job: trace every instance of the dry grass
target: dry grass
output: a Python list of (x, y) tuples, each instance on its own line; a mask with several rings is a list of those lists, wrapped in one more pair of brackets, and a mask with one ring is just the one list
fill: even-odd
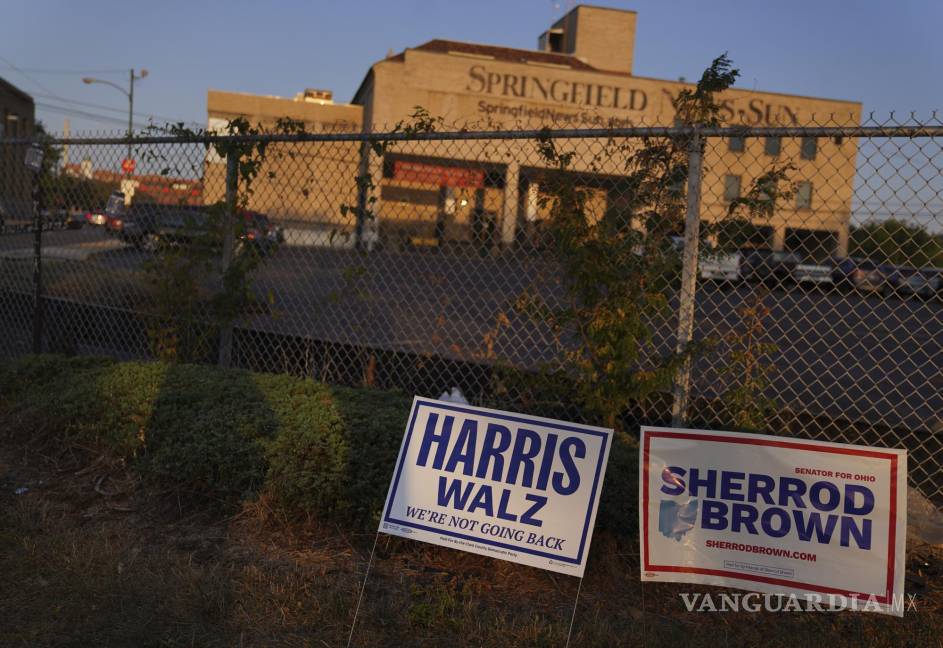
[[(310, 520), (286, 520), (263, 498), (229, 517), (183, 507), (164, 494), (144, 491), (121, 465), (101, 458), (89, 449), (71, 448), (63, 452), (7, 446), (0, 453), (0, 646), (345, 646), (374, 535), (355, 535), (343, 528)], [(573, 578), (381, 535), (356, 627), (354, 646), (564, 646), (578, 582)], [(703, 588), (666, 584), (639, 584), (637, 549), (601, 533), (596, 538), (579, 602), (571, 646), (717, 646), (722, 645), (815, 646), (939, 646), (943, 630), (943, 554), (926, 550), (911, 555), (911, 576), (923, 580), (917, 607), (902, 620), (871, 614), (772, 614), (762, 613), (686, 614), (677, 592)], [(27, 485), (31, 491), (17, 497), (12, 490)]]

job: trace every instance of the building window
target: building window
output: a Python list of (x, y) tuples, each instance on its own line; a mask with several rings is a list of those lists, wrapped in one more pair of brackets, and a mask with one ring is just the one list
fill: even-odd
[(777, 157), (780, 155), (781, 147), (781, 137), (775, 136), (777, 137), (767, 137), (765, 140), (765, 153), (770, 156)]
[(815, 160), (817, 152), (817, 138), (813, 137), (803, 137), (801, 141), (801, 158), (807, 160)]
[(812, 184), (808, 181), (798, 182), (796, 194), (796, 205), (797, 209), (811, 209), (812, 189)]
[(724, 200), (727, 202), (731, 202), (740, 197), (741, 185), (741, 176), (735, 175), (726, 175), (724, 179)]
[(563, 52), (563, 45), (564, 35), (562, 30), (551, 30), (548, 36), (549, 51), (554, 52)]
[(734, 152), (743, 152), (745, 148), (745, 138), (741, 136), (734, 136), (729, 138), (729, 151)]

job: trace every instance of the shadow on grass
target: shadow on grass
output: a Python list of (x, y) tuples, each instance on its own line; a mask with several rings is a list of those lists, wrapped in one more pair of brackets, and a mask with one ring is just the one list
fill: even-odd
[[(344, 645), (407, 415), (410, 401), (401, 394), (334, 387), (295, 378), (197, 366), (115, 362), (102, 359), (39, 357), (0, 368), (0, 645), (59, 646), (117, 646)], [(715, 646), (719, 643), (781, 646), (814, 645), (936, 645), (943, 629), (943, 589), (930, 577), (917, 611), (901, 620), (869, 614), (685, 614), (678, 593), (710, 588), (638, 582), (638, 547), (631, 527), (619, 528), (620, 518), (631, 517), (637, 456), (627, 442), (611, 455), (606, 487), (611, 522), (605, 523), (602, 509), (577, 612), (572, 645)], [(578, 581), (543, 571), (403, 539), (382, 536), (358, 620), (355, 646), (558, 646), (564, 643)], [(13, 486), (29, 485), (29, 493), (15, 496)]]

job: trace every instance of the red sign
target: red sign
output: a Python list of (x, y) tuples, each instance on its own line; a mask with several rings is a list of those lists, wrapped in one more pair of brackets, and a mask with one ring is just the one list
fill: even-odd
[(481, 188), (484, 183), (484, 171), (480, 169), (475, 169), (435, 165), (412, 161), (396, 160), (394, 164), (394, 179), (411, 181), (442, 186)]
[(122, 161), (121, 166), (122, 170), (127, 174), (131, 174), (135, 169), (136, 164), (134, 160), (129, 158), (127, 158)]

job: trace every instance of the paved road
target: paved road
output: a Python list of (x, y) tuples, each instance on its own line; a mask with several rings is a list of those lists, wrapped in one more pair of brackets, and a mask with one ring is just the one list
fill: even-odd
[[(456, 255), (432, 250), (361, 255), (349, 251), (312, 248), (282, 248), (260, 270), (255, 283), (260, 297), (274, 299), (273, 314), (253, 316), (249, 327), (329, 341), (487, 362), (508, 362), (523, 367), (535, 367), (553, 355), (552, 335), (548, 329), (516, 313), (512, 306), (519, 296), (536, 285), (545, 300), (562, 300), (563, 292), (553, 286), (553, 269), (547, 260), (518, 258), (512, 255), (482, 258), (468, 250)], [(781, 406), (834, 417), (943, 433), (943, 303), (881, 298), (838, 292), (805, 291), (794, 287), (767, 293), (762, 302), (772, 309), (764, 321), (764, 341), (775, 344), (771, 392)], [(718, 340), (740, 325), (738, 310), (755, 295), (756, 286), (745, 285), (727, 290), (708, 283), (698, 291), (696, 337)], [(722, 373), (729, 350), (722, 342), (714, 352), (699, 359), (694, 372), (694, 393), (712, 397), (722, 392), (729, 378)], [(94, 266), (96, 274), (137, 269), (146, 256), (128, 248), (96, 254), (82, 265)], [(48, 233), (49, 243), (56, 246), (87, 246), (105, 238), (99, 230)], [(675, 322), (670, 313), (656, 323), (656, 352), (667, 352), (673, 347)], [(32, 245), (29, 235), (0, 236), (0, 252)]]
[[(58, 246), (79, 245), (84, 243), (108, 240), (101, 228), (87, 226), (77, 230), (55, 230), (43, 232), (43, 243)], [(30, 232), (19, 232), (15, 233), (5, 232), (0, 235), (0, 252), (21, 249), (32, 249), (34, 235)]]
[[(552, 355), (551, 331), (517, 314), (511, 306), (520, 294), (539, 282), (544, 299), (562, 299), (562, 291), (549, 289), (542, 277), (551, 274), (546, 265), (511, 259), (456, 259), (430, 253), (355, 258), (345, 254), (323, 251), (315, 256), (289, 253), (261, 273), (259, 287), (277, 293), (281, 316), (262, 325), (280, 331), (301, 331), (327, 339), (462, 358), (507, 360), (518, 366), (535, 366)], [(835, 292), (806, 291), (796, 288), (770, 291), (762, 300), (771, 310), (765, 320), (763, 341), (775, 344), (772, 392), (779, 404), (816, 413), (921, 429), (943, 430), (943, 303), (881, 298)], [(748, 284), (729, 290), (708, 283), (698, 291), (695, 338), (719, 340), (742, 325), (738, 312), (755, 295), (756, 287)], [(718, 371), (726, 365), (728, 349), (724, 343), (698, 361), (694, 372), (696, 393), (713, 397), (722, 392), (727, 379)], [(656, 323), (656, 352), (667, 353), (674, 349), (676, 321), (670, 313)]]

